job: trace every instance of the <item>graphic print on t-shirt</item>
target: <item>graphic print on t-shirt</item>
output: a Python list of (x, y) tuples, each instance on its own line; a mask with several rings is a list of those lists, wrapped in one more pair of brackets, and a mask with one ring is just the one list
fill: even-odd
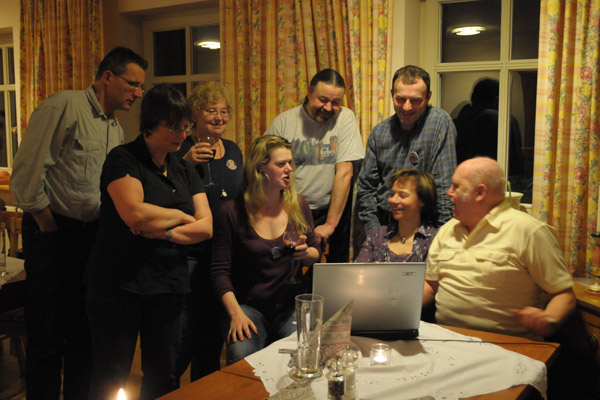
[(303, 139), (295, 139), (292, 143), (292, 155), (296, 166), (309, 165), (335, 164), (338, 147), (338, 140), (337, 136), (330, 136), (328, 143), (313, 138)]

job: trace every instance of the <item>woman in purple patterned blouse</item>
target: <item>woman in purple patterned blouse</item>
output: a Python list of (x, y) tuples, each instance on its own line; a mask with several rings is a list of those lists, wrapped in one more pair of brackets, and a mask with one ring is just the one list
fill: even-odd
[(387, 226), (380, 226), (372, 230), (363, 245), (355, 262), (407, 262), (424, 261), (427, 256), (429, 247), (438, 229), (435, 225), (437, 218), (437, 198), (435, 182), (431, 174), (411, 169), (402, 169), (391, 176), (388, 183), (391, 188), (389, 202), (393, 217), (396, 222)]

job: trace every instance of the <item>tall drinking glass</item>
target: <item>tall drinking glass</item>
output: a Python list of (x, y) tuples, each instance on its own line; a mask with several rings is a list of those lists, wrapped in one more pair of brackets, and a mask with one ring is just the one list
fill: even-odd
[(314, 294), (300, 294), (295, 297), (295, 304), (296, 308), (298, 348), (297, 352), (298, 366), (290, 372), (290, 376), (295, 379), (304, 380), (313, 380), (322, 377), (322, 370), (320, 367), (320, 351), (321, 331), (323, 320), (323, 309), (324, 299), (322, 296)]

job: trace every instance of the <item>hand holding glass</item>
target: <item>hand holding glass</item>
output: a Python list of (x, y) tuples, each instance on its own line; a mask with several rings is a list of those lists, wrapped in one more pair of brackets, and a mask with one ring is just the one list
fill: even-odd
[(297, 266), (298, 262), (294, 258), (295, 249), (299, 238), (296, 232), (292, 229), (287, 229), (283, 234), (283, 242), (285, 251), (289, 253), (292, 257), (290, 268), (290, 272), (288, 276), (285, 281), (285, 283), (290, 284), (296, 284), (302, 282), (296, 279), (297, 270)]

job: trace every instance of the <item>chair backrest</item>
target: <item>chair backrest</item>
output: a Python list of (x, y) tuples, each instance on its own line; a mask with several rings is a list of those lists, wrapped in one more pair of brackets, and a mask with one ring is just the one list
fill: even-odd
[(22, 220), (23, 214), (22, 212), (8, 211), (0, 211), (0, 222), (4, 222), (6, 227), (9, 244), (8, 252), (8, 256), (15, 257), (22, 252), (21, 236), (22, 232)]

